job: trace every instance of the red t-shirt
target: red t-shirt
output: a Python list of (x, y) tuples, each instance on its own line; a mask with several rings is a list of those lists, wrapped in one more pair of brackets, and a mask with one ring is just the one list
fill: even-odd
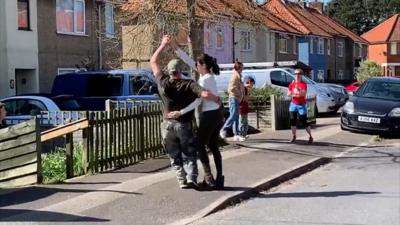
[(289, 85), (288, 89), (292, 92), (292, 103), (297, 104), (306, 104), (306, 96), (297, 96), (293, 94), (296, 87), (300, 92), (302, 91), (307, 92), (307, 84), (305, 82), (299, 81), (301, 82), (294, 81)]

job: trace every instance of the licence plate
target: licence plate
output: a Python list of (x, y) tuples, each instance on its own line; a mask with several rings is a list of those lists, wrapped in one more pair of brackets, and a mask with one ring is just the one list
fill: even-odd
[(380, 122), (380, 118), (368, 117), (362, 116), (358, 116), (358, 121), (363, 122), (374, 123), (379, 124)]

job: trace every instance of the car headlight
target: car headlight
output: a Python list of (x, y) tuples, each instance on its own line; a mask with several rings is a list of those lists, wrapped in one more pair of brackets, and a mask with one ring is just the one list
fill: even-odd
[(400, 108), (394, 108), (389, 114), (389, 116), (394, 117), (400, 117)]
[(354, 103), (349, 101), (347, 101), (343, 108), (343, 111), (347, 113), (354, 113)]

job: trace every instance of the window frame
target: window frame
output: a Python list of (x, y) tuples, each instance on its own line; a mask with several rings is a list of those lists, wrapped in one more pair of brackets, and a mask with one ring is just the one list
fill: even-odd
[(331, 55), (331, 40), (329, 39), (327, 39), (327, 55)]
[(343, 50), (344, 52), (344, 43), (343, 42), (339, 42), (337, 43), (338, 55), (337, 53), (338, 57), (343, 57), (343, 52), (344, 54)]
[[(115, 38), (115, 28), (114, 11), (114, 5), (111, 3), (105, 3), (104, 9), (105, 27), (105, 36), (108, 38)], [(108, 17), (107, 13), (107, 9), (111, 9), (111, 18)], [(112, 30), (112, 32), (110, 32), (109, 33), (108, 28), (111, 28)], [(108, 20), (110, 19), (111, 21)], [(110, 26), (112, 27), (109, 27)]]
[(338, 70), (338, 80), (344, 80), (344, 71), (342, 70)]
[[(224, 48), (224, 30), (222, 26), (216, 26), (215, 29), (215, 45), (216, 49), (220, 50)], [(218, 46), (219, 37), (220, 35), (221, 41), (220, 39), (221, 43), (220, 41), (221, 46)]]
[[(30, 1), (28, 0), (18, 0), (17, 3), (17, 20), (18, 30), (29, 31), (31, 31), (30, 14)], [(20, 27), (19, 24), (19, 14), (18, 3), (21, 2), (28, 4), (27, 5), (27, 27)]]
[[(87, 36), (86, 31), (86, 5), (85, 0), (72, 0), (73, 2), (73, 31), (69, 32), (70, 31), (60, 31), (58, 25), (56, 27), (58, 35), (59, 34), (69, 35), (80, 36)], [(83, 32), (77, 31), (77, 27), (76, 8), (77, 2), (82, 2), (83, 6)], [(56, 0), (56, 16), (57, 14), (57, 2), (62, 1), (68, 1), (66, 0)], [(57, 20), (57, 15), (56, 17), (56, 22)], [(56, 24), (58, 24), (57, 21)]]
[(390, 45), (390, 55), (397, 55), (398, 54), (397, 49), (397, 42), (391, 42)]
[(310, 37), (310, 54), (314, 54), (314, 38), (312, 37)]
[(293, 36), (293, 54), (296, 55), (297, 55), (297, 38), (294, 34)]
[[(243, 45), (241, 47), (241, 51), (250, 51), (252, 50), (251, 41), (251, 31), (247, 30), (241, 30), (240, 33), (240, 37), (243, 42)], [(247, 46), (246, 47), (246, 48), (243, 47)]]
[[(279, 53), (286, 54), (288, 53), (288, 42), (287, 38), (286, 38), (282, 35), (280, 35), (279, 38)], [(285, 49), (281, 48), (284, 47), (285, 47)]]
[(204, 44), (206, 48), (212, 48), (211, 35), (210, 25), (208, 24), (205, 25), (204, 36)]
[(363, 52), (363, 48), (362, 44), (359, 43), (358, 45), (359, 49), (358, 53), (358, 57), (361, 58), (363, 57), (363, 53), (362, 55)]
[(324, 55), (325, 48), (324, 43), (324, 38), (318, 38), (318, 46), (317, 51), (319, 55)]
[(275, 38), (275, 33), (271, 32), (270, 31), (269, 38), (269, 44), (268, 42), (269, 46), (269, 52), (272, 53), (274, 48), (274, 45), (273, 45)]

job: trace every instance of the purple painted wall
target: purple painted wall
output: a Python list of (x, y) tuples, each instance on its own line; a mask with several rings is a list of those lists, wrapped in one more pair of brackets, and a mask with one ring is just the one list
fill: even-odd
[[(232, 29), (232, 25), (227, 21), (221, 21), (216, 23), (204, 22), (204, 52), (216, 58), (218, 63), (233, 63), (233, 44), (232, 37), (233, 39)], [(220, 48), (217, 47), (217, 34), (222, 32), (222, 47)], [(207, 45), (207, 40), (209, 41)]]

